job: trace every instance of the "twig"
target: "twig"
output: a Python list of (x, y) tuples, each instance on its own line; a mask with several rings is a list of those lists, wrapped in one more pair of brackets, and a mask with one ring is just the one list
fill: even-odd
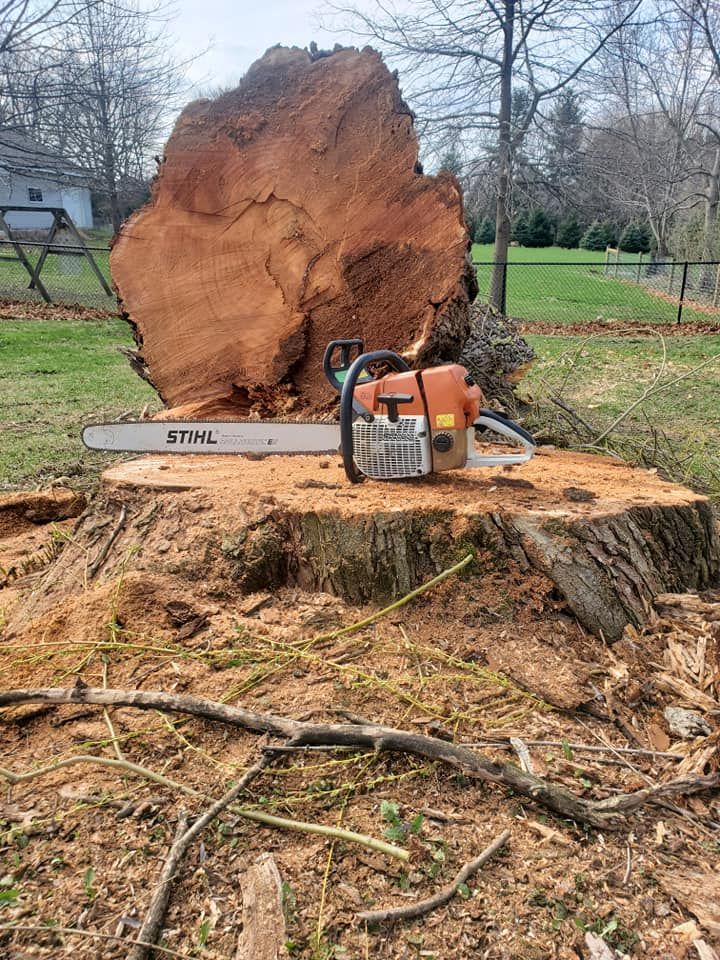
[(357, 914), (357, 918), (370, 924), (385, 922), (393, 923), (400, 920), (413, 919), (426, 914), (444, 905), (456, 894), (458, 887), (469, 879), (499, 850), (504, 846), (510, 836), (510, 831), (506, 830), (500, 835), (475, 859), (464, 865), (450, 884), (431, 897), (402, 907), (373, 911), (365, 911)]
[(172, 887), (179, 865), (193, 841), (198, 837), (211, 821), (233, 802), (252, 781), (258, 777), (271, 761), (271, 756), (263, 755), (224, 796), (219, 799), (188, 829), (186, 816), (183, 812), (179, 815), (175, 839), (167, 857), (158, 883), (138, 935), (138, 942), (128, 956), (128, 960), (147, 960), (151, 952), (146, 943), (155, 944), (160, 937), (171, 893)]
[[(665, 751), (657, 751), (639, 748), (591, 745), (573, 742), (549, 740), (531, 740), (522, 738), (526, 746), (549, 747), (567, 747), (578, 752), (613, 753), (646, 756), (652, 758), (665, 758), (680, 761), (684, 759), (684, 755)], [(486, 748), (491, 747), (500, 748), (508, 750), (513, 748), (509, 741), (479, 741), (466, 743), (465, 746)]]
[[(111, 736), (112, 747), (118, 760), (125, 760), (120, 746), (119, 741), (107, 707), (103, 707), (103, 717)], [(103, 653), (102, 658), (103, 667), (102, 672), (103, 688), (107, 689), (107, 683), (108, 661), (107, 656)]]
[(626, 867), (622, 883), (623, 886), (627, 886), (629, 882), (632, 870), (632, 851), (629, 839), (628, 841), (626, 851)]
[(369, 625), (393, 611), (400, 608), (465, 568), (474, 560), (474, 554), (470, 553), (457, 563), (386, 607), (359, 621), (315, 639), (334, 639)]
[[(273, 827), (292, 831), (316, 834), (357, 843), (392, 857), (405, 861), (409, 859), (409, 854), (404, 849), (369, 836), (340, 828), (329, 827), (323, 824), (295, 820), (244, 808), (233, 806), (229, 809), (237, 816)], [(0, 776), (7, 780), (12, 784), (24, 782), (76, 763), (92, 763), (122, 769), (171, 789), (179, 791), (191, 796), (207, 800), (213, 798), (180, 782), (172, 780), (150, 769), (128, 761), (90, 755), (77, 755), (22, 774), (17, 774), (5, 768), (0, 767)]]
[(127, 517), (127, 508), (123, 503), (118, 521), (105, 544), (88, 568), (88, 578), (91, 579), (95, 576), (103, 564), (114, 542), (123, 528)]
[[(619, 795), (602, 801), (588, 800), (546, 779), (526, 773), (513, 764), (500, 764), (463, 746), (437, 738), (379, 725), (327, 724), (306, 723), (271, 714), (262, 714), (199, 697), (154, 691), (106, 689), (75, 686), (71, 688), (25, 689), (0, 692), (0, 707), (26, 703), (91, 703), (99, 705), (118, 705), (188, 714), (283, 738), (293, 746), (314, 745), (334, 745), (408, 754), (442, 762), (491, 783), (501, 784), (565, 817), (597, 827), (617, 826), (627, 813), (656, 798), (690, 794), (710, 789), (720, 784), (720, 773), (702, 777), (682, 777), (657, 786)], [(253, 811), (243, 811), (242, 816), (271, 824), (279, 819)], [(327, 832), (331, 829), (317, 825), (292, 827), (290, 820), (285, 828)]]
[(595, 436), (596, 430), (571, 407), (563, 401), (560, 397), (554, 396), (550, 396), (549, 398), (551, 402), (567, 413), (570, 419), (584, 428), (590, 436)]
[[(63, 927), (52, 925), (13, 924), (0, 924), (0, 931), (9, 931), (18, 930), (37, 933), (74, 935), (128, 944), (134, 943), (129, 938), (116, 935), (107, 934), (75, 928)], [(184, 960), (192, 960), (191, 955), (153, 944), (146, 945), (166, 955)]]

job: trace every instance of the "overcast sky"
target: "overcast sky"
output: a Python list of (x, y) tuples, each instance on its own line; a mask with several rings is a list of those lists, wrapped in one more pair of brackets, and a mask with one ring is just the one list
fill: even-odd
[(325, 31), (319, 27), (319, 12), (323, 0), (176, 0), (177, 18), (170, 28), (178, 41), (177, 54), (183, 58), (190, 57), (207, 47), (211, 47), (207, 54), (191, 67), (190, 76), (197, 83), (212, 86), (236, 83), (252, 62), (269, 47), (279, 43), (304, 47), (313, 39), (322, 47), (332, 47), (336, 42), (353, 43), (353, 38)]

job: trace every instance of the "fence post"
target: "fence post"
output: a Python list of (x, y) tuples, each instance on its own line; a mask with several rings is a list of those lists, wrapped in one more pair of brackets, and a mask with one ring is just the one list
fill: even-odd
[(605, 253), (604, 276), (608, 276), (608, 270), (609, 264), (611, 246), (607, 243)]
[(717, 307), (720, 293), (720, 263), (718, 263), (716, 269), (716, 278), (712, 302), (713, 307)]
[(641, 277), (641, 269), (643, 258), (643, 254), (640, 250), (639, 255), (636, 281), (639, 285)]
[(677, 322), (679, 325), (682, 321), (683, 304), (687, 280), (688, 268), (688, 261), (683, 262), (683, 269), (680, 292), (679, 297), (677, 318)]
[(672, 289), (674, 280), (675, 272), (675, 261), (673, 260), (671, 264), (671, 268), (669, 280), (668, 290), (668, 294), (672, 295)]
[(618, 269), (620, 254), (620, 248), (618, 247), (616, 251), (615, 265), (615, 269), (614, 276), (616, 279), (618, 275)]

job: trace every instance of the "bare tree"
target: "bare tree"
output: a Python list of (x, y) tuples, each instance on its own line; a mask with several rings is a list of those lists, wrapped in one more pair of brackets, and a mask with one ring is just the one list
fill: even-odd
[[(72, 0), (74, 13), (51, 34), (54, 54), (46, 64), (47, 51), (27, 52), (28, 68), (11, 82), (5, 91), (10, 110), (24, 111), (24, 127), (32, 120), (34, 134), (92, 174), (98, 191), (107, 201), (114, 230), (119, 228), (125, 209), (123, 198), (143, 191), (152, 171), (152, 155), (158, 151), (173, 116), (188, 89), (184, 80), (184, 64), (178, 64), (166, 51), (172, 47), (166, 33), (169, 14), (165, 6), (143, 7), (134, 0), (123, 0), (122, 5), (101, 0), (89, 5), (82, 0)], [(38, 74), (43, 78), (39, 90), (36, 81)]]
[(82, 5), (74, 0), (19, 0), (4, 0), (0, 5), (0, 54), (18, 50), (30, 44), (39, 44), (48, 34), (53, 32), (59, 25), (70, 23), (76, 16), (81, 7), (94, 6), (97, 0), (88, 0)]
[[(675, 0), (656, 0), (645, 23), (626, 23), (608, 42), (598, 58), (597, 79), (603, 100), (586, 141), (586, 177), (603, 191), (609, 203), (625, 211), (623, 219), (646, 219), (654, 236), (659, 259), (667, 257), (675, 225), (702, 202), (706, 203), (706, 217), (713, 221), (717, 218), (720, 133), (717, 128), (717, 105), (720, 94), (720, 74), (714, 69), (709, 43), (698, 19), (685, 12)], [(702, 255), (710, 256), (707, 246)], [(695, 10), (694, 0), (687, 5)]]
[[(330, 3), (334, 16), (344, 17), (352, 32), (376, 44), (402, 68), (406, 92), (423, 128), (463, 134), (493, 140), (496, 228), (494, 257), (496, 264), (491, 281), (490, 300), (496, 307), (501, 307), (512, 216), (513, 159), (525, 140), (539, 110), (565, 86), (579, 79), (610, 38), (636, 15), (645, 0), (634, 0), (624, 9), (623, 16), (608, 24), (607, 10), (618, 6), (617, 0), (418, 0), (408, 9), (397, 9), (391, 0), (376, 0), (374, 14), (347, 4)], [(513, 117), (513, 92), (520, 87), (527, 93), (527, 106), (520, 116)]]

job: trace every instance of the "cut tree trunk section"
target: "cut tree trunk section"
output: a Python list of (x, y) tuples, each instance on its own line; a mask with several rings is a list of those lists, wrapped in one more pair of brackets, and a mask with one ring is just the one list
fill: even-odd
[(322, 374), (322, 355), (328, 340), (362, 336), (368, 349), (391, 348), (420, 363), (457, 357), (469, 330), (468, 304), (478, 288), (468, 258), (469, 241), (459, 186), (453, 175), (425, 176), (419, 171), (417, 142), (411, 113), (401, 98), (397, 81), (374, 50), (345, 49), (314, 56), (297, 48), (274, 47), (250, 68), (238, 88), (213, 100), (194, 101), (182, 113), (169, 140), (150, 202), (123, 225), (111, 253), (111, 269), (125, 316), (133, 326), (138, 349), (137, 365), (175, 414), (186, 416), (244, 416), (252, 409), (269, 416), (324, 408), (333, 395)]
[(513, 473), (488, 469), (457, 471), (408, 482), (349, 485), (335, 461), (309, 457), (268, 457), (259, 461), (236, 457), (145, 457), (118, 464), (104, 473), (100, 495), (57, 562), (28, 599), (14, 627), (19, 630), (85, 582), (87, 569), (114, 531), (123, 509), (128, 518), (98, 570), (98, 583), (130, 574), (171, 577), (179, 597), (201, 585), (214, 596), (230, 597), (289, 585), (332, 593), (354, 603), (384, 603), (404, 594), (471, 552), (477, 557), (466, 573), (470, 580), (459, 589), (482, 592), (489, 577), (545, 582), (543, 603), (553, 612), (562, 600), (584, 627), (611, 640), (619, 637), (627, 623), (642, 624), (655, 594), (703, 589), (716, 583), (720, 572), (720, 541), (708, 500), (650, 473), (607, 458), (541, 450), (534, 460)]

